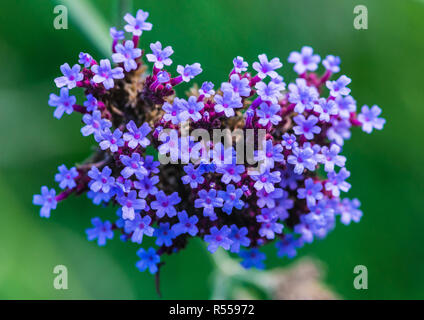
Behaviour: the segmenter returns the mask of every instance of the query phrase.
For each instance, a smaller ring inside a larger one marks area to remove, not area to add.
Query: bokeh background
[[[174,48],[174,64],[201,62],[204,71],[196,81],[210,80],[217,83],[227,77],[234,56],[242,55],[251,63],[263,52],[286,61],[289,52],[310,44],[322,57],[332,53],[342,58],[342,71],[354,80],[350,86],[358,104],[379,104],[387,121],[384,130],[369,135],[355,129],[352,138],[345,146],[352,188],[348,196],[361,199],[364,216],[360,223],[347,227],[340,225],[324,240],[305,247],[299,255],[315,257],[324,263],[327,272],[326,283],[344,299],[424,299],[424,172],[422,168],[424,159],[423,137],[424,101],[423,79],[424,69],[424,0],[359,1],[309,0],[200,0],[145,0],[132,2],[133,9],[141,8],[150,12],[149,20],[154,26],[152,31],[143,33],[141,47],[157,40]],[[114,218],[114,211],[93,206],[86,197],[72,198],[60,204],[49,220],[41,219],[32,203],[32,195],[39,192],[41,185],[54,186],[54,175],[59,164],[71,165],[88,157],[93,141],[80,135],[80,115],[64,116],[60,122],[52,117],[53,109],[47,105],[49,92],[57,92],[53,79],[59,75],[59,67],[63,62],[75,63],[80,51],[90,52],[97,59],[104,57],[101,48],[90,38],[97,30],[90,28],[91,34],[81,29],[81,23],[91,23],[86,16],[78,16],[70,10],[69,30],[54,30],[53,25],[53,9],[58,2],[43,0],[1,1],[0,8],[0,147],[0,299],[156,299],[153,276],[135,269],[137,245],[123,244],[117,238],[102,249],[86,240],[84,231],[93,216]],[[168,258],[161,274],[161,285],[164,298],[191,299],[206,299],[211,297],[213,264],[201,241],[192,241],[186,250]],[[105,0],[83,1],[95,9],[106,24],[97,23],[97,28],[107,33],[107,26],[117,25],[118,7],[115,1]],[[359,264],[368,266],[370,289],[358,291],[353,288],[353,267]],[[60,264],[67,265],[69,273],[69,289],[62,291],[53,289],[53,267]],[[354,30],[353,25],[353,8],[359,4],[367,5],[369,15],[368,30]],[[291,261],[274,258],[275,249],[271,246],[265,250],[270,253],[267,265],[268,269],[288,265]],[[286,62],[282,72],[287,80],[292,78],[291,66]]]

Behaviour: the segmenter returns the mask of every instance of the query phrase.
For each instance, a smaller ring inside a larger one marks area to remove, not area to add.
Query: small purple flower
[[[166,83],[170,81],[171,80],[170,75],[168,72],[164,71],[160,71],[159,73],[158,71],[157,77],[157,81],[158,79],[159,83]]]
[[[298,194],[297,197],[300,199],[306,199],[308,207],[314,206],[315,205],[317,200],[321,200],[323,198],[323,194],[321,191],[323,188],[321,183],[319,182],[314,183],[313,178],[309,178],[305,180],[305,188],[300,188],[297,190]]]
[[[240,264],[246,269],[248,269],[253,267],[259,269],[264,269],[265,267],[264,263],[263,262],[266,258],[266,257],[265,253],[260,252],[257,248],[252,248],[254,249],[246,250],[242,250],[239,254],[239,255],[243,260]]]
[[[336,120],[336,119],[332,121],[332,126],[328,129],[327,134],[328,140],[333,141],[337,144],[341,146],[344,144],[344,140],[350,138],[351,136],[351,130],[350,132],[351,125],[350,121],[346,119]]]
[[[60,66],[61,73],[62,71],[63,76],[59,77],[54,80],[57,87],[60,88],[65,86],[69,89],[71,89],[77,86],[77,82],[83,80],[84,75],[80,72],[81,68],[79,64],[75,64],[71,69],[68,63],[66,63]]]
[[[167,221],[167,223],[160,223],[158,227],[155,231],[153,235],[157,237],[157,239],[155,243],[158,247],[163,245],[167,247],[171,246],[172,244],[172,240],[176,237],[175,233],[172,228],[170,230],[170,225]]]
[[[234,163],[230,164],[219,165],[216,169],[216,172],[222,174],[221,180],[224,184],[228,184],[232,181],[236,183],[240,181],[241,180],[241,176],[245,171],[245,166],[243,165],[238,165]]]
[[[152,28],[152,24],[146,21],[146,20],[150,14],[140,9],[137,12],[136,17],[133,17],[131,14],[127,13],[124,17],[124,19],[128,24],[124,26],[125,31],[133,33],[134,36],[141,36],[143,30],[144,31],[150,31]]]
[[[321,132],[321,128],[315,125],[319,122],[317,117],[313,115],[309,115],[307,119],[305,119],[304,115],[300,114],[296,116],[293,119],[297,125],[297,126],[292,127],[296,135],[303,135],[306,139],[310,140],[314,138],[314,134],[318,134]]]
[[[214,108],[217,113],[219,113],[224,112],[226,117],[232,117],[236,114],[235,113],[234,109],[243,107],[243,105],[241,101],[241,98],[239,94],[232,91],[223,91],[223,96],[216,94],[214,97],[215,104]]]
[[[289,187],[291,190],[295,190],[297,187],[297,181],[302,180],[303,176],[294,172],[294,168],[296,168],[292,165],[287,165],[287,167],[281,171],[281,179],[280,186],[283,188]]]
[[[275,238],[275,234],[281,234],[284,227],[283,224],[277,222],[278,217],[274,219],[266,221],[265,222],[264,220],[259,230],[259,235],[266,238],[270,240]],[[262,221],[257,220],[259,221],[257,222],[262,222]],[[259,215],[258,218],[260,217]]]
[[[90,189],[95,192],[99,192],[100,190],[105,193],[108,193],[114,185],[115,183],[115,178],[111,176],[112,170],[107,166],[104,167],[100,173],[99,169],[94,166],[88,171],[87,175],[91,178],[91,180],[89,184]]]
[[[135,174],[136,175],[138,179],[142,179],[143,177],[148,175],[148,172],[144,166],[144,162],[142,158],[139,153],[132,153],[131,157],[124,155],[120,155],[120,159],[122,163],[125,167],[121,172],[122,176],[127,179],[131,176]]]
[[[338,56],[328,55],[323,61],[322,63],[326,69],[326,70],[331,72],[333,73],[337,73],[340,71],[340,67],[339,67],[341,62],[340,58]]]
[[[158,176],[154,176],[150,178],[146,176],[144,178],[136,181],[134,181],[134,187],[139,190],[139,197],[141,198],[145,198],[149,195],[154,195],[158,192],[158,188],[155,185],[159,182],[159,178]]]
[[[367,133],[371,133],[373,130],[373,128],[380,130],[382,129],[386,121],[384,118],[378,118],[382,111],[377,105],[372,106],[371,110],[367,105],[364,105],[361,110],[361,112],[358,116],[358,120],[362,123],[362,130]]]
[[[282,119],[280,115],[278,115],[279,112],[281,108],[278,104],[274,104],[268,105],[268,103],[265,102],[261,103],[258,109],[256,109],[256,113],[260,120],[257,122],[263,126],[266,126],[271,123],[274,125],[278,125],[278,124]]]
[[[177,192],[173,192],[171,195],[167,196],[163,191],[159,191],[155,196],[156,200],[151,203],[151,208],[156,211],[156,213],[157,217],[161,218],[166,214],[170,217],[176,216],[177,212],[174,206],[179,203],[181,202],[181,198],[179,197]]]
[[[97,243],[99,246],[103,246],[106,244],[106,240],[109,239],[109,240],[113,239],[114,234],[112,230],[112,226],[111,222],[107,221],[103,222],[100,218],[96,217],[96,218],[91,219],[91,222],[94,227],[95,228],[87,229],[86,232],[89,241],[91,241],[95,239],[97,239]]]
[[[112,133],[109,128],[106,128],[104,132],[102,134],[102,140],[99,145],[102,150],[110,149],[111,152],[117,152],[119,147],[125,146],[124,145],[124,140],[120,137],[122,137],[122,133],[118,128]]]
[[[150,44],[150,47],[152,51],[152,54],[147,54],[146,57],[149,62],[153,62],[156,68],[161,69],[165,66],[163,65],[169,66],[172,64],[172,60],[169,58],[174,52],[171,46],[168,46],[163,49],[162,48],[162,44],[158,41],[155,43]]]
[[[190,163],[183,167],[183,168],[187,175],[186,175],[181,178],[184,184],[190,184],[191,189],[197,188],[200,183],[201,185],[204,181],[204,178],[201,173],[199,169],[195,169],[193,164]]]
[[[192,236],[194,236],[198,233],[198,229],[196,226],[198,220],[197,216],[194,215],[190,217],[189,218],[187,212],[184,210],[178,213],[178,215],[179,223],[173,224],[172,228],[176,235],[177,236],[181,234],[187,233]]]
[[[326,172],[330,172],[334,171],[334,166],[336,165],[340,167],[345,167],[346,157],[339,155],[341,151],[341,147],[340,146],[336,144],[332,144],[329,149],[327,146],[323,146],[321,150],[321,153],[320,162],[324,164],[324,169]]]
[[[276,83],[272,81],[267,84],[261,81],[255,85],[256,90],[257,88],[257,93],[260,97],[262,101],[268,101],[274,104],[277,104],[282,95],[281,91],[285,89],[284,83],[276,84]]]
[[[340,95],[344,95],[345,96],[349,94],[351,90],[352,89],[350,89],[346,87],[351,81],[352,80],[344,75],[341,75],[337,80],[333,81],[327,81],[326,84],[327,87],[330,91],[331,96],[336,97]]]
[[[231,184],[227,185],[226,191],[219,190],[218,193],[218,197],[222,198],[224,200],[224,204],[222,210],[228,214],[229,216],[232,212],[233,208],[239,209],[239,210],[243,208],[244,204],[244,203],[241,199],[242,195],[243,197],[243,192],[240,188],[236,188],[234,185]]]
[[[341,205],[341,209],[338,211],[341,216],[340,220],[343,224],[348,225],[353,221],[357,223],[359,222],[363,214],[361,210],[359,210],[360,205],[360,201],[357,199],[352,199],[352,200],[345,198],[344,200],[343,198]]]
[[[119,203],[122,207],[122,218],[125,219],[134,220],[135,218],[135,210],[143,210],[147,208],[146,200],[142,199],[138,199],[137,196],[137,191],[133,190],[129,192],[127,196],[123,195],[117,199]]]
[[[263,189],[267,192],[269,193],[274,191],[275,189],[274,184],[280,182],[281,180],[281,172],[277,171],[271,172],[271,168],[261,165],[260,170],[250,174],[251,180],[255,181],[254,188],[259,191]]]
[[[204,106],[203,102],[199,102],[197,101],[197,97],[193,96],[190,96],[187,102],[186,107],[181,113],[180,115],[181,119],[191,119],[195,122],[199,121],[202,117],[201,113],[200,112],[204,107]]]
[[[111,128],[112,124],[109,120],[101,118],[101,113],[99,110],[95,110],[92,115],[90,114],[85,114],[82,119],[85,124],[86,124],[81,130],[81,132],[83,136],[87,136],[93,134],[94,134],[95,138],[97,139],[101,137],[101,133],[107,128]]]
[[[148,146],[150,142],[147,136],[151,131],[151,129],[148,123],[144,123],[138,128],[133,120],[131,120],[126,126],[128,132],[124,133],[123,137],[126,142],[127,140],[129,148],[133,149],[137,148],[139,145],[144,148]]]
[[[217,192],[215,189],[211,189],[207,191],[203,189],[198,192],[198,199],[195,200],[195,208],[203,208],[203,215],[210,218],[211,222],[217,219],[217,217],[214,211],[215,206],[216,207],[222,207],[224,202],[222,198],[218,197],[217,196]]]
[[[334,171],[328,173],[328,179],[325,185],[325,189],[332,192],[333,196],[338,197],[340,196],[340,191],[346,192],[348,192],[351,186],[348,182],[344,181],[350,176],[350,172],[344,168],[343,168],[337,173]]]
[[[100,65],[94,65],[90,68],[94,73],[93,81],[96,83],[102,83],[106,89],[110,89],[114,87],[114,79],[120,79],[124,78],[123,70],[120,66],[112,69],[110,62],[107,58],[100,60]]]
[[[248,247],[249,246],[251,241],[250,240],[247,236],[249,230],[245,227],[240,228],[240,229],[234,224],[232,225],[231,226],[231,232],[229,236],[230,240],[232,240],[231,249],[230,247],[230,252],[237,253],[240,251],[240,246]]]
[[[171,121],[173,125],[174,124],[179,124],[179,123],[187,120],[187,119],[183,117],[187,116],[187,114],[183,112],[187,109],[187,103],[188,102],[183,99],[177,98],[175,98],[172,104],[165,102],[162,107],[162,108],[165,112],[165,114],[162,118],[166,121]]]
[[[56,108],[54,112],[54,117],[58,119],[60,119],[65,112],[69,115],[73,112],[73,107],[76,102],[76,100],[75,96],[69,96],[69,92],[68,88],[62,88],[60,91],[60,96],[58,96],[54,94],[50,94],[48,104],[53,107],[57,107]]]
[[[187,64],[184,68],[182,65],[178,65],[177,68],[177,72],[181,75],[182,79],[184,82],[188,82],[196,76],[202,72],[201,66],[199,63],[195,63],[191,65],[189,65]]]
[[[313,50],[310,46],[305,46],[301,48],[301,52],[291,52],[287,62],[295,63],[294,70],[296,72],[299,74],[303,74],[307,71],[314,71],[318,68],[318,64],[321,59],[319,55],[313,54]]]
[[[286,133],[282,136],[283,140],[281,143],[285,150],[291,150],[296,147],[298,146],[298,144],[296,140],[297,139],[295,135],[294,134],[290,134]]]
[[[150,155],[146,155],[145,157],[144,166],[148,171],[155,174],[159,173],[159,171],[158,167],[160,164],[160,162],[158,161],[154,161],[154,157]]]
[[[294,173],[299,174],[299,175],[303,173],[304,169],[306,168],[311,171],[314,171],[317,163],[313,156],[314,154],[313,150],[310,148],[304,148],[304,149],[296,147],[292,151],[293,154],[288,156],[287,162],[295,166],[294,169]]]
[[[78,63],[82,64],[83,65],[87,68],[90,67],[93,60],[93,59],[90,54],[81,52],[79,54],[79,58]]]
[[[262,150],[259,150],[255,151],[255,160],[258,161],[263,161],[266,166],[272,168],[274,167],[276,161],[277,162],[284,163],[285,161],[283,153],[282,155],[283,148],[281,144],[279,144],[273,145],[273,144],[272,140],[265,140],[262,144]]]
[[[292,234],[286,234],[283,239],[279,241],[275,244],[278,250],[277,255],[280,257],[288,256],[286,257],[290,258],[294,258],[297,254],[297,253],[296,249],[301,248],[303,245],[303,241],[300,239],[295,239]]]
[[[296,78],[296,84],[290,83],[288,87],[289,93],[288,99],[290,103],[296,104],[294,110],[296,112],[301,113],[305,110],[312,110],[315,106],[315,101],[319,98],[319,94],[316,88],[307,86],[305,79]]]
[[[243,57],[239,56],[237,56],[237,57],[233,59],[234,71],[237,73],[239,73],[247,71],[248,63],[244,61]]]
[[[237,93],[241,96],[249,97],[251,90],[249,83],[249,80],[246,78],[242,78],[237,74],[232,74],[230,78],[230,82],[226,82],[222,83],[221,88],[222,91],[232,91]]]
[[[42,186],[41,189],[41,194],[33,196],[33,204],[41,206],[40,213],[40,217],[50,218],[50,211],[56,209],[57,205],[56,196],[56,191],[52,188],[50,191],[47,186]]]
[[[137,69],[137,62],[134,60],[141,56],[141,49],[137,48],[134,48],[134,44],[132,40],[127,40],[124,45],[120,44],[117,44],[115,48],[116,52],[116,53],[112,54],[112,60],[116,63],[123,63],[125,71],[129,72],[133,70]]]
[[[109,31],[110,35],[112,38],[112,39],[116,41],[123,40],[125,39],[125,35],[123,30],[117,30],[116,27],[111,27]]]
[[[224,248],[225,250],[229,250],[231,245],[233,241],[229,238],[231,230],[230,229],[227,225],[223,225],[221,229],[219,229],[215,226],[210,229],[210,234],[204,236],[204,241],[208,243],[209,243],[208,248],[208,250],[212,253],[216,252],[216,251],[219,247],[220,246]]]
[[[155,274],[158,270],[158,265],[160,261],[160,256],[155,252],[157,251],[153,248],[149,248],[148,250],[141,248],[137,251],[137,255],[141,258],[140,259],[136,264],[136,267],[142,272],[148,269],[151,274]]]
[[[86,107],[86,108],[88,112],[92,112],[98,108],[98,102],[96,98],[91,94],[87,94],[86,98],[88,99],[82,104]]]
[[[62,165],[58,167],[59,172],[55,176],[55,181],[59,183],[59,187],[62,189],[72,189],[77,186],[76,185],[75,179],[79,174],[76,168],[77,167],[73,167],[68,170],[66,166]]]
[[[262,208],[266,206],[269,208],[274,208],[276,205],[276,199],[280,199],[283,195],[284,194],[284,190],[279,188],[275,188],[274,192],[269,193],[267,192],[263,189],[259,191],[256,193],[258,197],[257,204],[259,208]]]
[[[319,103],[315,105],[314,111],[319,113],[319,120],[321,121],[330,122],[330,116],[339,114],[338,113],[338,108],[336,103],[332,100],[328,100],[324,98],[320,98],[318,102]]]
[[[274,58],[270,61],[268,61],[266,54],[262,54],[258,56],[259,60],[259,62],[254,62],[252,66],[254,70],[258,72],[258,74],[259,78],[264,79],[267,75],[271,77],[272,78],[276,78],[278,75],[276,71],[275,70],[280,68],[282,67],[282,63],[280,61],[278,57]]]
[[[207,99],[215,94],[215,90],[213,90],[214,86],[215,85],[211,82],[203,82],[203,83],[200,89],[199,88],[199,93],[200,95],[204,95]]]
[[[135,216],[133,220],[124,220],[124,230],[126,234],[131,234],[131,241],[135,243],[141,244],[143,239],[144,235],[152,237],[154,233],[154,228],[150,226],[152,220],[150,216],[147,215],[143,217],[141,217],[140,213],[135,213]]]
[[[353,97],[349,95],[344,97],[340,95],[336,97],[335,102],[337,104],[339,112],[340,117],[341,117],[345,119],[349,119],[350,117],[350,113],[355,112],[356,112],[356,102],[353,98]]]

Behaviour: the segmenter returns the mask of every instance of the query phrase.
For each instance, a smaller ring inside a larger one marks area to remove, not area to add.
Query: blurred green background
[[[424,176],[422,168],[424,157],[423,139],[424,99],[423,81],[424,67],[424,1],[404,0],[369,1],[243,0],[173,0],[134,1],[133,9],[141,8],[150,12],[149,20],[154,26],[152,31],[143,33],[141,47],[157,40],[174,48],[174,65],[201,62],[204,71],[196,81],[210,80],[217,83],[225,79],[231,67],[232,58],[241,54],[251,63],[263,52],[286,61],[289,52],[310,44],[323,58],[327,53],[342,57],[342,72],[352,78],[351,91],[359,104],[379,104],[387,121],[384,131],[369,135],[355,129],[352,138],[345,146],[352,188],[348,196],[360,198],[364,215],[362,222],[348,227],[340,225],[324,240],[305,247],[300,255],[316,257],[327,266],[327,284],[346,299],[411,299],[424,298]],[[41,219],[32,203],[32,195],[39,192],[41,185],[55,186],[53,178],[59,164],[70,166],[88,156],[93,140],[84,138],[80,134],[80,115],[64,116],[60,122],[52,117],[53,109],[47,105],[49,92],[57,92],[53,79],[59,75],[59,67],[63,62],[76,63],[79,51],[90,52],[97,60],[103,55],[72,18],[70,11],[69,30],[54,30],[53,25],[53,8],[57,3],[45,0],[2,1],[0,5],[0,135],[1,139],[0,172],[0,299],[82,298],[127,299],[156,299],[153,276],[135,269],[137,245],[123,244],[117,238],[102,249],[86,240],[84,231],[93,215],[114,219],[114,211],[95,207],[86,197],[72,198],[60,204],[49,220]],[[161,281],[164,298],[207,299],[211,296],[213,264],[200,241],[193,241],[184,252],[167,258]],[[117,24],[116,1],[89,1],[110,26]],[[69,273],[69,289],[62,291],[53,289],[53,267],[60,264],[67,265]],[[367,266],[369,274],[369,290],[356,291],[353,287],[353,267],[359,264]],[[368,6],[369,30],[354,30],[353,25],[353,9],[358,3]],[[270,268],[287,265],[291,262],[277,259],[270,254],[266,264]],[[290,65],[286,62],[282,72],[286,80],[293,79]],[[273,254],[275,250],[271,245],[266,251]]]

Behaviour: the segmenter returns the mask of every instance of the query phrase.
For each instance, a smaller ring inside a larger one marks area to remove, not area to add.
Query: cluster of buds
[[[121,240],[141,244],[146,237],[153,237],[156,248],[140,248],[137,253],[140,259],[135,266],[156,274],[163,263],[163,255],[176,253],[185,247],[190,238],[199,237],[207,243],[208,250],[213,253],[220,247],[239,256],[243,267],[264,268],[265,254],[258,249],[274,240],[278,256],[292,258],[303,245],[324,237],[335,227],[337,216],[344,225],[359,221],[362,215],[358,200],[341,199],[341,193],[351,189],[346,179],[351,175],[345,167],[346,159],[341,153],[344,141],[350,138],[352,127],[360,127],[367,133],[383,128],[385,120],[379,117],[381,110],[378,106],[363,106],[360,114],[348,87],[351,81],[345,74],[331,81],[331,77],[339,72],[340,58],[330,55],[322,61],[324,72],[317,73],[321,60],[310,47],[303,47],[300,52],[292,52],[288,58],[298,76],[293,83],[286,84],[278,71],[283,66],[279,58],[268,59],[264,53],[252,65],[252,72],[248,71],[248,63],[241,57],[235,57],[228,79],[215,89],[212,82],[204,82],[200,88],[194,85],[184,99],[176,97],[175,87],[183,82],[189,82],[203,71],[200,64],[178,65],[173,76],[171,70],[173,49],[158,42],[150,44],[151,54],[137,48],[142,32],[152,30],[152,24],[147,22],[148,14],[140,9],[135,16],[125,14],[125,31],[133,36],[127,40],[125,32],[111,28],[113,66],[108,58],[97,61],[87,53],[80,53],[78,63],[71,67],[66,63],[60,67],[63,75],[54,80],[61,94],[50,94],[49,105],[55,108],[53,117],[60,118],[65,114],[82,113],[82,136],[93,136],[98,145],[97,149],[85,163],[69,169],[62,164],[55,178],[63,192],[43,186],[40,194],[34,196],[33,203],[41,206],[40,216],[48,217],[57,204],[71,195],[86,194],[97,205],[115,207],[117,218],[112,222],[97,217],[92,219],[93,227],[86,230],[88,240],[96,240],[100,247],[119,233]],[[83,89],[86,99],[81,106],[68,91],[76,87]],[[143,55],[153,66],[150,74],[142,60]]]

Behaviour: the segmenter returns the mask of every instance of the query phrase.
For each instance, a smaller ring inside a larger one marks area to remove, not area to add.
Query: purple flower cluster
[[[303,245],[324,237],[335,227],[337,218],[344,224],[360,221],[359,200],[342,199],[341,194],[352,187],[346,180],[351,174],[345,167],[346,158],[341,155],[343,144],[351,136],[351,127],[361,127],[367,133],[384,128],[385,119],[380,118],[381,108],[363,106],[360,113],[356,114],[356,102],[350,94],[350,80],[345,74],[332,81],[332,75],[340,71],[340,58],[330,55],[323,60],[309,47],[303,47],[300,52],[293,52],[288,59],[299,76],[287,86],[279,72],[283,65],[279,58],[269,59],[266,54],[261,54],[248,73],[249,64],[240,56],[234,58],[228,79],[218,86],[206,80],[199,89],[195,85],[187,98],[175,97],[174,87],[183,82],[188,82],[202,72],[200,63],[178,65],[175,72],[171,71],[173,49],[158,42],[152,43],[145,57],[152,64],[151,73],[147,75],[142,52],[137,46],[142,32],[151,30],[147,12],[139,10],[135,16],[126,14],[124,31],[132,33],[132,40],[125,40],[124,32],[112,27],[113,49],[112,60],[102,59],[98,62],[87,53],[80,53],[78,63],[71,68],[67,63],[61,66],[62,75],[55,80],[61,95],[50,94],[49,105],[55,107],[54,116],[59,119],[65,113],[80,112],[83,116],[82,136],[94,136],[99,148],[87,162],[69,169],[63,164],[55,178],[63,192],[57,195],[55,190],[43,186],[40,194],[34,196],[33,202],[41,207],[40,216],[48,217],[57,204],[72,194],[86,193],[94,204],[114,207],[118,216],[115,222],[92,219],[93,228],[87,230],[88,239],[103,245],[118,232],[122,240],[142,244],[145,237],[153,237],[157,248],[140,248],[137,254],[140,258],[136,265],[140,269],[156,273],[163,263],[162,257],[181,251],[192,237],[198,237],[206,241],[209,252],[214,253],[219,247],[239,255],[245,268],[264,268],[265,254],[258,250],[264,245],[275,240],[278,256],[294,257]],[[239,163],[234,147],[212,142],[204,143],[183,135],[182,123],[211,132],[215,129],[266,131],[265,141],[254,145],[254,159],[260,163]],[[82,105],[76,104],[76,98],[68,93],[73,87],[81,88],[86,97]],[[161,163],[156,159],[169,153],[172,163]],[[173,133],[165,138],[160,134],[171,128]],[[177,150],[185,149],[191,151],[186,154]]]

